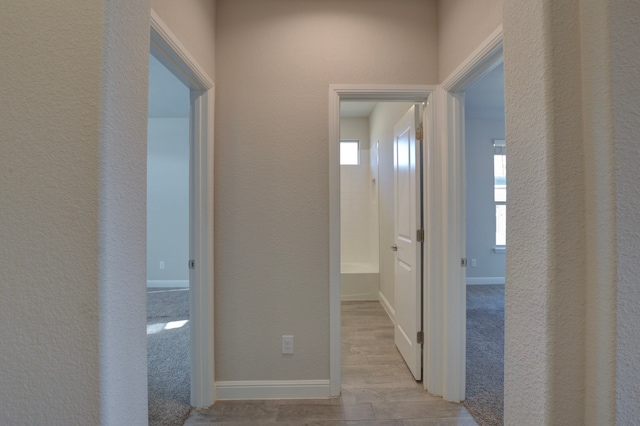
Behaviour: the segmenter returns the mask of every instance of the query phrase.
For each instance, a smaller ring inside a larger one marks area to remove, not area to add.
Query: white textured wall
[[[369,118],[344,118],[340,119],[341,139],[360,141],[360,165],[341,165],[341,263],[368,263],[377,266],[378,262],[378,210],[376,186],[372,179],[370,167],[369,132]],[[371,226],[375,222],[375,227]]]
[[[379,248],[380,276],[380,291],[392,306],[394,306],[394,262],[395,256],[390,247],[395,243],[394,238],[394,168],[393,146],[394,132],[393,127],[412,105],[411,103],[403,103],[379,102],[370,117],[370,136],[372,146],[378,142],[379,165],[378,170],[380,239]]]
[[[0,22],[3,32],[0,42],[3,103],[0,107],[1,142],[0,147],[0,212],[0,319],[3,325],[0,331],[0,424],[15,424],[147,424],[144,274],[144,152],[146,104],[146,66],[149,46],[148,3],[115,1],[104,4],[82,4],[66,1],[51,3],[27,1],[4,4]]]
[[[505,424],[634,424],[640,416],[640,385],[637,379],[640,368],[640,294],[637,283],[640,255],[637,244],[640,238],[637,135],[640,130],[640,82],[638,76],[640,37],[637,25],[640,14],[639,2],[544,1],[506,4],[504,25],[507,120],[509,195],[508,227],[505,386]]]
[[[437,83],[437,38],[435,2],[419,0],[380,1],[348,0],[315,2],[282,0],[223,0],[217,2],[216,21],[216,161],[215,165],[216,361],[216,377],[220,380],[282,380],[327,379],[329,375],[329,342],[328,99],[328,85],[333,83],[426,84]],[[296,335],[296,355],[284,358],[280,353],[280,337],[283,333]]]
[[[577,2],[540,2],[516,6],[512,4],[505,8],[505,44],[505,84],[509,154],[507,169],[509,188],[507,274],[505,384],[505,422],[509,424],[539,424],[541,420],[546,424],[584,424],[585,330],[584,326],[585,280],[585,182],[584,148],[582,142],[580,77],[575,71],[580,68]]]
[[[616,213],[615,224],[617,262],[616,269],[617,280],[616,307],[616,406],[615,411],[617,424],[632,424],[640,419],[640,365],[640,287],[637,282],[640,275],[640,252],[638,245],[640,238],[640,167],[640,153],[638,149],[638,136],[640,132],[640,55],[640,32],[637,25],[640,20],[640,2],[636,1],[610,2],[609,21],[603,22],[602,12],[598,7],[589,4],[591,16],[598,19],[603,30],[608,30],[611,45],[610,64],[611,89],[610,107],[612,112],[612,128],[615,147]],[[609,315],[612,298],[608,298],[599,310]],[[601,61],[595,56],[590,63],[602,69]],[[608,161],[603,168],[608,174],[612,172],[612,165]],[[610,333],[604,336],[601,328],[598,334],[610,341]],[[608,282],[601,282],[600,287],[611,288]],[[606,187],[603,192],[608,194],[611,187]],[[609,362],[605,365],[610,369],[613,363]],[[598,107],[595,100],[592,112]],[[594,72],[599,78],[600,72]],[[610,319],[606,325],[612,325]],[[600,136],[601,132],[593,132]],[[601,338],[599,343],[606,341]],[[608,23],[608,27],[601,24]]]
[[[445,79],[478,47],[479,43],[485,39],[502,24],[502,10],[503,0],[438,0],[439,60],[439,70],[440,82]]]
[[[170,29],[212,80],[215,76],[215,32],[216,0],[151,0],[152,9],[157,13],[160,18]]]
[[[494,253],[496,229],[494,192],[494,156],[493,139],[504,139],[505,135],[504,118],[492,119],[484,118],[478,119],[474,117],[474,111],[466,111],[465,118],[466,195],[466,256],[469,260],[469,264],[466,269],[467,277],[504,277],[505,271],[505,253]],[[471,266],[471,258],[477,259],[477,267]]]
[[[98,278],[99,162],[100,82],[104,11],[97,5],[78,8],[76,3],[70,1],[47,5],[28,1],[5,4],[0,18],[1,36],[0,85],[3,101],[0,105],[0,163],[0,321],[0,424],[42,424],[99,423]],[[76,26],[76,31],[59,33],[59,27]],[[80,75],[72,74],[73,69],[83,69]]]
[[[101,425],[147,425],[146,276],[146,150],[150,8],[149,1],[132,2],[115,0],[106,4],[106,25],[104,37],[103,70],[102,81],[97,81],[102,90],[101,97],[93,101],[101,105],[100,126],[100,216],[98,224],[100,233],[99,269],[100,299],[100,361]]]

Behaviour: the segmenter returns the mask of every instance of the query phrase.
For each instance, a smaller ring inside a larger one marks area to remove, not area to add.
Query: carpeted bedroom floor
[[[467,289],[467,321],[466,374],[466,398],[464,405],[480,426],[491,425],[503,425],[503,394],[504,366],[504,285],[469,285]]]
[[[183,425],[191,410],[190,401],[190,385],[189,318],[189,289],[149,288],[147,294],[147,312],[148,320],[147,325],[149,420],[149,426],[176,426]]]

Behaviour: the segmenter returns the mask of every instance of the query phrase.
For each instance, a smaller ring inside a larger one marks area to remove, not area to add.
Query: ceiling
[[[149,66],[149,95],[148,116],[154,118],[160,118],[189,117],[190,101],[190,92],[188,88],[163,65],[154,57],[151,54]]]
[[[377,103],[375,102],[367,102],[345,101],[340,102],[340,118],[354,118],[369,117],[374,109]]]

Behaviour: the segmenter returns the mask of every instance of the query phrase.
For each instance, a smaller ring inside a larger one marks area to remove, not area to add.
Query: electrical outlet
[[[159,264],[159,269],[164,270],[165,268],[165,261],[160,261]]]
[[[294,337],[293,335],[283,335],[282,338],[282,354],[292,354],[294,353],[293,349],[294,339],[293,341]]]
[[[477,259],[473,258],[471,260],[471,266],[473,267],[477,267]]]

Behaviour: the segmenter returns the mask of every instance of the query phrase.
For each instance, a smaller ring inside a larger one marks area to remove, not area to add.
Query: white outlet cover
[[[293,348],[294,340],[293,342],[294,336],[292,335],[283,335],[282,338],[282,354],[293,354]]]

